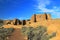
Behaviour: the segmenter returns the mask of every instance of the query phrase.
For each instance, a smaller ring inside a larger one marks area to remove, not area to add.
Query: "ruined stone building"
[[[33,22],[34,24],[34,22],[38,22],[46,20],[51,20],[50,14],[35,14],[30,18],[32,19],[24,20],[15,19],[11,20],[6,20],[5,19],[4,24],[9,25],[7,24],[16,25],[24,25],[29,24]]]
[[[23,26],[30,27],[30,26],[33,27],[43,26],[47,27],[47,30],[49,31],[47,31],[49,34],[53,32],[56,32],[57,33],[56,37],[55,37],[49,40],[60,40],[59,36],[60,38],[60,19],[52,19],[50,14],[45,14],[47,13],[44,14],[34,14],[30,19],[26,20],[12,19],[14,20],[4,20],[4,28],[11,28],[9,27],[15,28],[15,30],[12,34],[12,35],[9,40],[26,40],[26,39],[22,34],[20,31],[20,30]]]

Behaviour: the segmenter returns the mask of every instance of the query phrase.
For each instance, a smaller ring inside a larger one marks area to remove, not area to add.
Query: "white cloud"
[[[36,12],[47,12],[52,13],[50,14],[56,16],[56,18],[60,18],[60,7],[55,6],[54,5],[52,9],[48,9],[47,6],[48,5],[49,5],[53,2],[50,0],[37,0],[37,4],[36,7],[38,8],[35,8],[39,10]]]

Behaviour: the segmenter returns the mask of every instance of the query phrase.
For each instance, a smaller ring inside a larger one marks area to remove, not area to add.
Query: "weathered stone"
[[[14,19],[12,23],[12,24],[17,25],[21,25],[22,24],[20,20],[18,19]]]
[[[50,20],[51,19],[50,14],[45,14],[47,13],[43,14],[34,14],[31,18],[31,22],[38,22],[44,20]]]
[[[6,24],[11,24],[11,21],[10,20],[6,20],[5,19],[4,24],[8,25]]]
[[[51,16],[52,15],[48,14],[47,15],[48,20],[51,20]]]
[[[22,20],[22,25],[25,25],[26,24],[26,20]]]
[[[36,14],[34,14],[31,18],[31,22],[36,22]]]
[[[32,19],[26,20],[28,21],[24,20],[20,21],[19,19],[9,20],[7,20],[3,23],[5,24],[9,24],[16,25],[20,25],[31,24],[33,22],[38,22],[46,20],[51,20],[51,18],[50,14],[45,14],[47,13],[43,14],[35,14],[30,18]]]

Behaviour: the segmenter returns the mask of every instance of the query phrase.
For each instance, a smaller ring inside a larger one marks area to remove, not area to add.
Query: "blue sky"
[[[34,14],[38,14],[46,12],[50,14],[51,14],[52,18],[60,18],[60,1],[58,0],[0,0],[0,18],[3,19],[12,19],[16,18],[21,19],[27,19],[32,18],[30,17]]]

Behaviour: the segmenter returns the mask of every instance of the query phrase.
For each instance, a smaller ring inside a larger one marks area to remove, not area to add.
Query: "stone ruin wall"
[[[30,18],[32,19],[24,20],[15,19],[11,20],[5,20],[4,23],[6,25],[10,24],[13,25],[23,25],[30,24],[36,22],[38,22],[46,20],[51,20],[51,18],[50,14],[35,14]]]
[[[38,22],[46,20],[51,20],[51,18],[50,14],[34,14],[31,18],[31,22],[35,22],[34,21]]]

